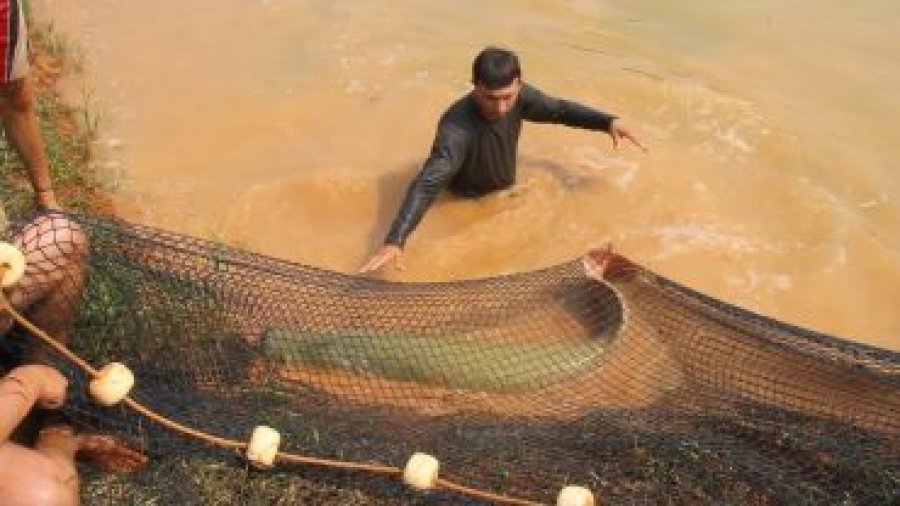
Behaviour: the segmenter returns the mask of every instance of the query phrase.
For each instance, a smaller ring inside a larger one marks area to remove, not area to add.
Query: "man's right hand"
[[[648,150],[631,130],[630,128],[626,126],[617,118],[612,121],[608,132],[612,139],[614,149],[618,151],[619,144],[621,140],[627,140],[646,153]]]
[[[366,273],[376,271],[383,267],[386,263],[394,262],[396,269],[403,270],[403,251],[400,246],[392,244],[385,244],[380,249],[359,271],[359,273]]]

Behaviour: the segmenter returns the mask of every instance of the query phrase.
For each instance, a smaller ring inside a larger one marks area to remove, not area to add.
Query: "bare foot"
[[[76,455],[79,460],[103,472],[122,474],[132,473],[146,466],[148,459],[141,451],[138,445],[126,439],[111,435],[85,432],[78,434],[78,450]]]
[[[67,425],[60,425],[55,424],[42,427],[39,431],[35,443],[35,447],[43,453],[60,457],[71,461],[78,450],[78,441],[73,428]]]
[[[39,432],[36,444],[36,448],[49,455],[54,455],[65,458],[71,461],[73,457],[101,471],[120,474],[132,473],[147,465],[148,459],[135,444],[123,438],[111,435],[87,432],[77,433],[71,425],[63,424],[51,424],[43,427]]]

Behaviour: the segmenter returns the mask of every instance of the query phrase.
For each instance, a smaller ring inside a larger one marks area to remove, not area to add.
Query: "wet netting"
[[[791,326],[718,301],[634,265],[602,280],[589,277],[580,259],[539,271],[487,279],[446,283],[396,283],[341,274],[280,261],[214,243],[115,220],[75,216],[87,239],[86,269],[70,348],[97,368],[113,360],[128,364],[138,379],[131,397],[154,411],[197,430],[245,442],[260,423],[278,429],[282,436],[282,451],[312,457],[403,468],[412,453],[425,452],[440,460],[440,477],[473,488],[542,503],[554,503],[560,488],[573,483],[591,489],[600,504],[898,504],[900,493],[900,355]],[[137,441],[151,458],[150,467],[128,479],[132,487],[155,490],[153,504],[209,504],[222,494],[232,503],[434,504],[478,502],[467,494],[445,490],[422,494],[408,491],[397,477],[284,462],[267,471],[249,470],[233,449],[221,449],[168,429],[126,407],[98,408],[84,397],[85,373],[60,361],[73,380],[68,413],[83,424]]]

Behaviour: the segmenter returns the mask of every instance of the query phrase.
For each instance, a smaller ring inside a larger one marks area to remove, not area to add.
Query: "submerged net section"
[[[128,363],[138,379],[133,398],[186,426],[245,441],[256,424],[280,429],[285,452],[402,467],[413,452],[422,451],[441,459],[441,477],[482,489],[552,504],[561,486],[574,483],[590,488],[603,504],[892,504],[900,500],[900,354],[856,344],[797,328],[727,305],[639,268],[634,276],[605,284],[585,276],[580,260],[531,273],[464,282],[399,284],[334,273],[279,261],[205,241],[112,220],[77,217],[89,240],[86,282],[71,347],[97,367],[113,360]],[[222,474],[222,467],[243,470],[233,453],[214,449],[167,430],[123,408],[95,408],[76,389],[69,413],[84,424],[134,439],[152,456],[152,466],[128,481],[130,487],[153,490],[154,501],[173,504],[248,503],[463,503],[469,499],[444,492],[422,497],[407,492],[394,480],[350,472],[283,466],[271,471]],[[76,384],[86,382],[79,372],[68,368]],[[165,467],[172,460],[201,463]]]

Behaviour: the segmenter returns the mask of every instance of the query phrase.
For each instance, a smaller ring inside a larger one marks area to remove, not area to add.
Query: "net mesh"
[[[198,430],[246,441],[256,424],[270,425],[282,433],[284,452],[402,467],[413,452],[424,451],[440,459],[442,478],[496,492],[552,504],[561,486],[574,483],[590,488],[604,504],[822,504],[897,504],[900,494],[900,354],[842,340],[781,323],[715,300],[643,269],[609,284],[586,276],[580,260],[518,275],[452,283],[395,283],[335,273],[271,259],[214,243],[112,219],[73,216],[88,237],[85,277],[70,347],[97,367],[114,360],[127,363],[139,380],[132,397],[154,410]],[[212,448],[167,430],[123,408],[97,408],[83,397],[84,375],[62,363],[74,381],[68,412],[81,423],[136,440],[152,456],[152,468],[132,478],[131,485],[153,488],[164,503],[212,503],[200,483],[165,462],[202,456],[240,470],[233,453]],[[286,466],[266,474],[224,475],[207,470],[226,501],[361,503],[464,502],[467,498],[447,493],[413,496],[393,480],[352,472]],[[266,492],[249,488],[246,480],[264,480]]]

